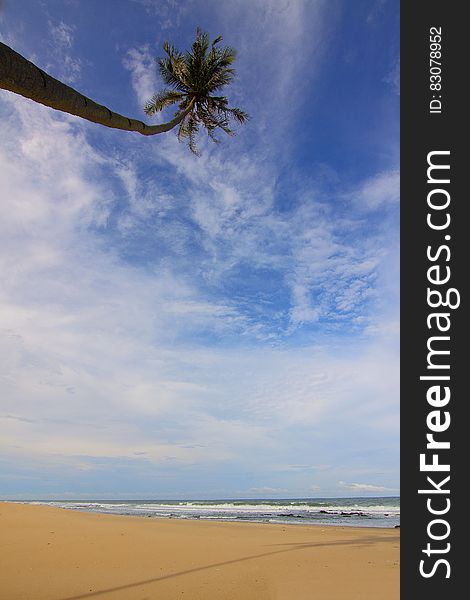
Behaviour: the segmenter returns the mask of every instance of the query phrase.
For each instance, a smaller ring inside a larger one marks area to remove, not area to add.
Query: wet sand
[[[115,600],[310,600],[399,600],[399,529],[388,529],[211,522],[105,515],[60,509],[46,506],[0,503],[0,600]]]

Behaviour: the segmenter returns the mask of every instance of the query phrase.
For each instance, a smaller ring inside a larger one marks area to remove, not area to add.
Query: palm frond
[[[186,141],[187,144],[191,152],[197,156],[201,155],[200,154],[195,141],[199,129],[198,125],[194,116],[190,114],[183,120],[179,127],[177,135],[179,141]]]
[[[165,89],[155,94],[145,105],[144,110],[147,115],[153,115],[162,110],[166,107],[174,104],[184,99],[184,95],[180,92],[173,90]]]
[[[187,91],[186,80],[186,64],[184,54],[177,50],[167,42],[164,41],[163,48],[167,56],[162,58],[157,58],[161,78],[165,84],[170,86],[183,92]]]
[[[248,114],[244,111],[238,108],[225,108],[226,112],[233,116],[238,123],[243,124],[247,122],[250,118]]]

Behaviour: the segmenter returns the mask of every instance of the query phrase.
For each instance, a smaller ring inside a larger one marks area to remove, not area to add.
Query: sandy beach
[[[180,599],[197,600],[309,600],[315,598],[323,600],[386,600],[399,598],[399,529],[387,529],[206,522],[94,514],[35,505],[0,503],[0,562],[1,600],[75,600],[88,598],[126,600]]]

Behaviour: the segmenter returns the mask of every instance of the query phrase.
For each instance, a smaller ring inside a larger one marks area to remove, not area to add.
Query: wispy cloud
[[[385,76],[384,81],[391,86],[392,90],[398,95],[400,94],[400,58],[398,57],[387,75]]]
[[[266,496],[271,494],[274,495],[278,495],[289,491],[285,488],[275,488],[267,486],[260,487],[253,487],[246,491],[251,494],[255,494],[259,496]]]
[[[56,22],[49,20],[48,24],[49,34],[50,54],[51,62],[46,66],[46,70],[50,71],[57,77],[66,83],[73,84],[79,82],[82,66],[82,61],[71,53],[74,41],[75,27],[67,24],[62,21]]]
[[[68,25],[61,21],[57,23],[53,23],[52,21],[49,21],[49,32],[51,36],[53,44],[60,46],[64,48],[72,48],[74,27]]]
[[[161,86],[157,79],[157,70],[155,56],[148,44],[138,48],[130,48],[127,52],[123,60],[123,65],[131,74],[132,87],[137,98],[139,105],[142,109],[146,102],[152,98],[152,97]]]
[[[376,210],[390,204],[398,205],[399,199],[399,190],[400,180],[399,171],[394,169],[376,174],[363,183],[357,190],[351,193],[351,198],[358,203],[359,207],[368,210]]]
[[[247,282],[246,273],[251,270],[251,277],[256,278],[258,272],[263,272],[264,280],[271,275],[274,285],[279,288],[279,282],[288,291],[290,308],[286,310],[285,316],[290,323],[285,325],[290,331],[305,323],[315,323],[322,319],[354,319],[365,314],[365,307],[374,297],[375,278],[384,256],[383,238],[378,233],[376,237],[361,235],[366,224],[359,213],[355,216],[335,207],[325,195],[314,190],[308,194],[294,185],[289,191],[291,207],[289,211],[279,211],[276,204],[276,180],[271,168],[264,164],[238,156],[236,161],[224,160],[223,165],[215,152],[195,165],[171,140],[166,140],[164,157],[187,181],[187,195],[191,198],[190,217],[203,232],[200,251],[208,284],[216,288],[225,280],[231,280],[238,275]],[[396,201],[398,176],[394,172],[380,174],[364,183],[353,193],[338,190],[336,194],[368,211]]]
[[[154,18],[158,16],[161,28],[164,30],[180,26],[182,16],[189,11],[195,0],[184,0],[184,2],[176,0],[131,0],[136,4],[141,6],[147,13],[149,15]]]
[[[384,493],[397,492],[400,490],[396,488],[389,488],[389,487],[370,484],[358,483],[352,483],[338,482],[342,487],[350,490],[357,493]]]
[[[254,118],[253,130],[255,135],[263,141],[259,146],[257,154],[261,157],[287,154],[294,137],[285,133],[298,121],[302,121],[305,109],[302,90],[314,81],[319,74],[330,39],[331,25],[335,17],[337,4],[320,1],[279,2],[268,0],[264,2],[246,2],[217,5],[215,15],[222,31],[227,32],[226,40],[238,49],[237,70],[244,89],[236,87],[232,91],[234,104],[240,101]],[[233,22],[240,24],[237,28],[230,27]],[[249,90],[249,95],[242,90]]]
[[[376,0],[372,2],[371,7],[368,12],[367,16],[366,21],[368,25],[375,25],[377,21],[381,16],[384,9],[385,3],[386,5],[387,0]]]

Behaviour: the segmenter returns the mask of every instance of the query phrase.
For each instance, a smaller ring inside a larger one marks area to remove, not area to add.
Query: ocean
[[[346,498],[253,499],[196,500],[146,500],[78,501],[68,500],[46,501],[31,501],[27,503],[46,505],[82,511],[158,518],[194,519],[220,521],[246,521],[250,522],[313,525],[328,525],[393,528],[400,524],[400,497],[386,497],[364,498]]]

